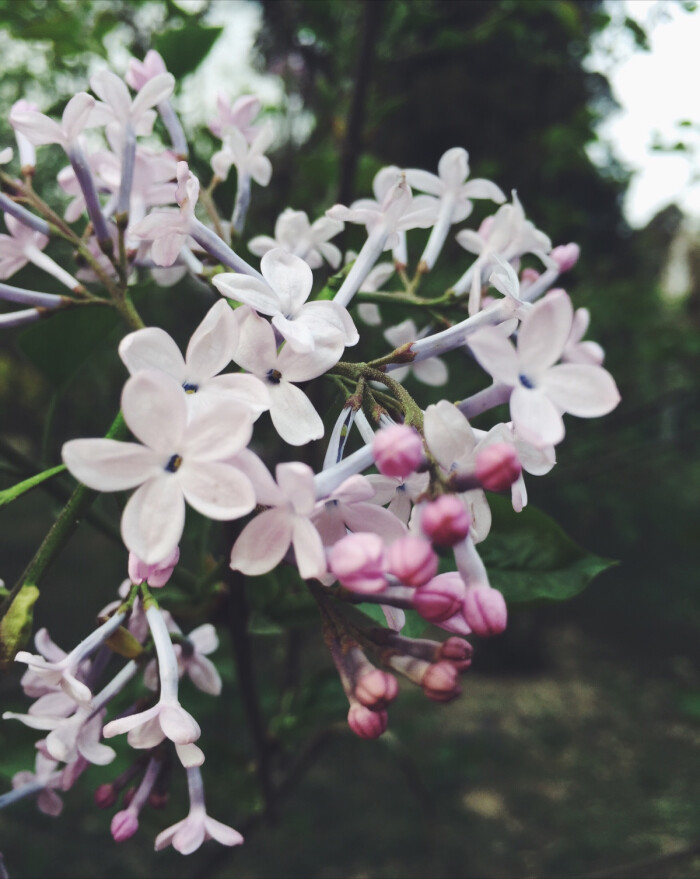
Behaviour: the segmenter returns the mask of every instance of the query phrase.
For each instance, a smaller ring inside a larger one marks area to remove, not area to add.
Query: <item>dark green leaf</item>
[[[584,589],[595,576],[615,563],[588,553],[577,546],[553,520],[539,510],[528,506],[519,514],[514,512],[508,499],[493,495],[489,500],[493,516],[492,530],[486,541],[479,545],[479,551],[487,568],[491,584],[503,593],[508,603],[517,603],[539,601],[561,601],[573,597]]]
[[[62,387],[83,364],[88,357],[100,346],[119,321],[117,313],[113,309],[88,307],[61,311],[30,327],[21,334],[19,342],[22,351],[45,375],[58,388]]]
[[[167,69],[178,79],[194,71],[204,59],[222,32],[223,27],[207,27],[199,25],[190,24],[177,30],[171,30],[161,34],[156,38],[154,47],[162,56],[166,64]]]
[[[0,491],[0,507],[7,505],[14,500],[51,477],[65,470],[65,465],[59,465],[46,470],[8,488]]]

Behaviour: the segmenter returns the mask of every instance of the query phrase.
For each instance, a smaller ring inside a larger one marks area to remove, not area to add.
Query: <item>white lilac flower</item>
[[[443,360],[436,356],[397,368],[390,373],[392,378],[401,382],[410,374],[417,380],[430,386],[442,386],[448,381],[448,370]],[[407,343],[412,342],[421,337],[425,333],[419,333],[413,320],[407,319],[402,322],[385,330],[384,337],[388,342],[396,348]]]
[[[590,311],[586,308],[580,308],[575,311],[570,333],[563,350],[561,358],[563,362],[595,365],[600,367],[604,360],[604,352],[601,346],[593,341],[581,341],[588,330],[590,319]]]
[[[261,271],[264,280],[238,273],[217,274],[212,281],[222,295],[247,305],[259,312],[271,316],[272,325],[297,353],[311,353],[319,346],[338,348],[338,357],[345,346],[357,344],[359,336],[347,309],[331,301],[307,301],[313,285],[313,276],[309,265],[302,259],[280,248],[276,248],[264,254],[261,261]]]
[[[488,199],[500,204],[505,201],[505,196],[499,187],[490,181],[477,178],[466,182],[469,175],[468,152],[462,148],[457,147],[449,150],[443,154],[438,164],[438,176],[419,169],[409,169],[405,170],[407,182],[413,187],[439,200],[437,219],[420,261],[429,269],[433,267],[446,239],[450,226],[463,221],[471,214],[473,208],[472,199]]]
[[[12,109],[10,121],[13,128],[25,136],[34,146],[56,143],[61,145],[68,152],[77,142],[85,128],[97,125],[100,121],[93,121],[92,115],[96,102],[92,96],[84,92],[80,92],[70,99],[64,110],[60,124],[40,112],[24,107]]]
[[[287,343],[278,353],[274,330],[271,325],[246,305],[234,311],[240,327],[238,342],[233,356],[235,362],[264,382],[269,395],[269,413],[276,431],[290,445],[301,446],[324,435],[323,422],[308,397],[295,383],[308,381],[324,373],[338,361],[341,352],[338,348],[319,347],[309,354],[299,354]]]
[[[222,399],[215,408],[205,408],[188,421],[188,407],[180,384],[162,372],[141,371],[127,381],[122,396],[122,408],[127,425],[142,444],[104,439],[82,439],[70,441],[63,446],[63,459],[70,472],[83,483],[99,491],[116,491],[138,487],[125,506],[121,521],[122,536],[127,548],[148,564],[158,562],[173,552],[180,540],[184,526],[186,501],[203,515],[216,520],[231,520],[247,514],[256,505],[252,484],[240,470],[224,462],[247,445],[252,433],[252,419],[247,407]]]
[[[155,842],[155,850],[159,851],[170,845],[183,855],[187,855],[197,850],[206,840],[213,839],[221,844],[229,846],[240,845],[243,841],[243,837],[238,831],[208,816],[206,811],[201,773],[196,767],[187,770],[190,802],[190,810],[188,816],[160,833]]]
[[[278,218],[275,225],[275,237],[263,236],[255,236],[248,244],[249,250],[257,256],[262,256],[274,248],[281,248],[301,258],[313,269],[321,267],[325,259],[335,270],[340,264],[342,254],[335,245],[329,243],[329,239],[340,233],[345,226],[341,221],[323,217],[310,224],[307,213],[286,208]]]
[[[428,487],[430,478],[428,473],[414,473],[404,479],[376,474],[371,474],[366,477],[374,489],[375,493],[371,500],[373,504],[388,505],[387,509],[404,524],[408,525],[413,504],[425,493]]]
[[[81,287],[78,281],[56,263],[47,255],[42,252],[48,243],[48,237],[30,228],[6,212],[4,218],[9,235],[0,234],[0,278],[5,279],[10,277],[30,262],[51,275],[70,290],[75,290]]]
[[[172,646],[177,660],[180,677],[187,675],[198,689],[211,695],[220,695],[222,682],[217,669],[207,656],[218,648],[219,643],[215,628],[210,624],[204,624],[191,631],[187,636],[183,636],[181,630],[169,614],[166,618],[166,624],[169,632],[179,635],[182,639]],[[144,675],[144,683],[150,690],[156,690],[159,684],[157,663],[154,659],[146,668]]]
[[[480,365],[497,381],[513,388],[510,398],[510,413],[515,428],[520,437],[536,446],[555,445],[563,439],[565,431],[561,413],[568,413],[580,417],[597,417],[608,413],[618,405],[620,397],[614,381],[608,372],[598,365],[573,363],[557,364],[571,335],[574,317],[571,301],[564,291],[554,291],[540,300],[524,318],[519,331],[516,348],[495,328],[484,328],[469,338],[469,346]]]
[[[473,471],[480,445],[468,421],[456,407],[443,399],[439,403],[426,407],[424,419],[424,434],[427,445],[438,462],[448,474],[452,472]],[[472,522],[470,533],[475,542],[481,542],[487,537],[491,527],[491,511],[482,489],[472,489],[458,495],[465,505],[470,514]]]
[[[14,791],[19,791],[27,788],[31,785],[33,789],[38,790],[37,805],[42,813],[56,817],[62,813],[63,803],[56,790],[61,788],[62,782],[62,771],[58,769],[59,762],[43,753],[42,749],[38,747],[35,762],[35,771],[21,771],[15,774],[12,779],[12,786]]]
[[[279,464],[276,469],[277,489],[275,495],[267,498],[272,507],[257,515],[243,530],[232,549],[231,568],[252,576],[268,572],[278,565],[292,545],[300,576],[305,579],[322,577],[326,571],[326,562],[322,539],[314,525],[310,520],[315,508],[315,492],[313,471],[305,464],[295,462]]]
[[[90,80],[90,86],[101,100],[96,102],[91,115],[91,124],[106,125],[112,132],[125,129],[130,125],[136,135],[150,135],[157,114],[152,108],[164,100],[168,99],[173,91],[175,82],[173,76],[166,72],[157,75],[149,79],[142,87],[133,100],[124,81],[111,71],[104,69],[94,74]]]
[[[270,160],[264,154],[270,146],[274,138],[274,128],[268,123],[258,129],[252,142],[247,141],[245,132],[232,125],[223,126],[222,132],[223,148],[212,156],[211,165],[217,177],[223,180],[227,179],[231,166],[235,166],[239,177],[239,182],[244,179],[252,180],[264,187],[268,185],[272,174],[272,166]]]
[[[348,530],[354,532],[371,532],[381,537],[384,542],[388,544],[406,535],[406,527],[402,521],[390,511],[373,502],[375,490],[371,482],[364,476],[356,475],[350,477],[326,497],[317,502],[311,520],[321,536],[324,546],[328,547],[332,546],[347,535]]]
[[[141,370],[158,370],[168,375],[180,384],[191,414],[203,407],[215,405],[222,400],[229,400],[249,408],[252,417],[256,418],[269,407],[267,387],[255,376],[238,373],[219,374],[231,361],[238,337],[238,325],[231,308],[226,301],[220,300],[208,312],[190,339],[184,359],[175,341],[168,333],[157,327],[144,328],[127,335],[119,345],[119,355],[132,376]]]
[[[253,119],[258,115],[261,105],[260,101],[257,97],[249,95],[239,97],[232,105],[226,96],[220,93],[217,98],[217,107],[218,117],[213,119],[209,123],[210,130],[217,137],[222,139],[226,129],[233,127],[242,132],[248,143],[252,143],[259,129],[251,125]]]
[[[533,253],[545,262],[552,246],[550,239],[527,219],[517,195],[513,190],[511,204],[502,205],[497,212],[482,223],[479,231],[464,229],[457,234],[456,239],[460,245],[470,252],[477,254],[477,260],[462,276],[453,287],[456,294],[461,294],[471,287],[468,305],[470,316],[479,311],[482,279],[482,274],[494,261],[493,257],[497,255],[508,261],[515,259],[526,253]]]

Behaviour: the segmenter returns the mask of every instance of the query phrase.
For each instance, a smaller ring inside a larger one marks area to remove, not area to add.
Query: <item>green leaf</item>
[[[59,312],[27,329],[20,335],[19,344],[24,354],[42,371],[55,387],[61,388],[96,350],[103,344],[106,338],[119,322],[119,317],[112,308],[73,308]]]
[[[208,27],[189,23],[186,27],[168,31],[159,35],[156,39],[154,48],[162,55],[168,70],[177,80],[195,70],[204,59],[222,32],[224,27]]]
[[[0,507],[5,506],[28,491],[57,474],[65,470],[65,465],[58,465],[40,473],[4,490],[0,491]]]
[[[17,652],[25,646],[31,633],[33,621],[33,607],[39,596],[39,589],[34,585],[25,584],[15,597],[7,612],[0,623],[0,669],[6,669],[11,664]]]
[[[491,585],[500,590],[509,604],[539,601],[561,601],[571,598],[586,588],[595,576],[617,563],[588,553],[576,545],[552,519],[542,512],[528,505],[521,513],[515,513],[506,497],[492,496],[489,500],[493,517],[492,530],[486,541],[479,545],[479,551],[488,571]]]

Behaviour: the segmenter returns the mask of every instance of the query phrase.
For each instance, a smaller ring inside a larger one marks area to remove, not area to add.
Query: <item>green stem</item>
[[[45,573],[77,528],[84,515],[99,493],[79,484],[74,491],[28,565],[0,607],[0,620],[6,615],[14,599],[25,584],[37,586]],[[120,411],[107,434],[107,438],[120,438],[126,434],[126,425]]]

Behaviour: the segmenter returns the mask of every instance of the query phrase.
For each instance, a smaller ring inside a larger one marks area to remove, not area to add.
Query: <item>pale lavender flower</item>
[[[418,381],[433,387],[444,385],[448,380],[448,372],[447,367],[442,359],[436,356],[415,363],[401,366],[392,371],[391,377],[397,381],[403,381],[410,373]],[[419,333],[414,320],[407,319],[398,324],[387,328],[384,332],[384,337],[390,344],[396,348],[422,337],[425,333]]]
[[[329,243],[329,239],[340,233],[344,227],[344,222],[323,217],[310,224],[307,213],[287,208],[278,218],[275,225],[275,237],[263,236],[255,236],[248,244],[249,250],[257,256],[262,256],[272,249],[281,248],[301,258],[313,269],[321,267],[325,259],[335,270],[340,264],[342,254],[335,245]]]

